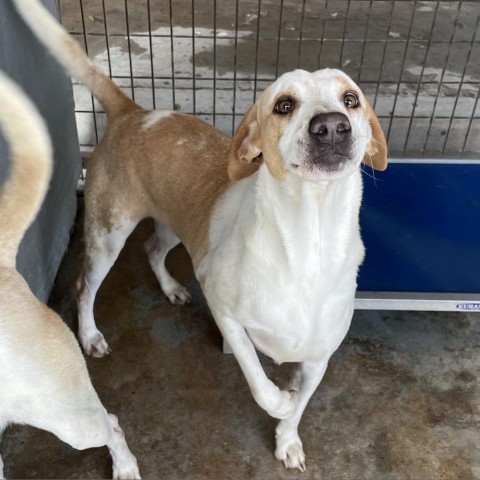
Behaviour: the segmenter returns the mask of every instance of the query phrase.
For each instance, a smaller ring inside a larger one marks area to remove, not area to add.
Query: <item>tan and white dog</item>
[[[51,432],[75,448],[82,449],[107,445],[113,460],[113,477],[125,479],[140,478],[136,459],[129,450],[123,433],[115,416],[106,412],[91,383],[82,353],[74,336],[59,317],[33,295],[24,279],[15,269],[17,249],[26,230],[37,214],[48,187],[52,165],[50,140],[44,123],[34,107],[19,88],[0,73],[0,125],[10,143],[12,163],[10,176],[0,191],[0,432],[10,423],[28,424]],[[3,478],[3,463],[0,456],[0,478]]]
[[[75,41],[51,18],[36,0],[13,0],[20,12],[39,39],[69,72],[87,86],[106,109],[109,125],[89,164],[85,192],[86,211],[84,271],[79,283],[79,337],[86,352],[103,357],[110,349],[95,324],[93,313],[94,296],[130,234],[142,217],[154,217],[157,230],[146,246],[152,267],[166,296],[174,303],[188,302],[191,296],[166,270],[164,260],[169,250],[182,241],[192,258],[194,269],[217,324],[235,354],[257,403],[272,416],[281,419],[276,430],[276,457],[288,467],[305,470],[305,457],[297,428],[308,401],[323,377],[329,358],[343,340],[351,322],[358,267],[365,255],[357,221],[362,194],[361,161],[379,170],[386,169],[387,157],[385,139],[377,118],[357,85],[345,74],[332,68],[310,73],[300,70],[285,74],[265,90],[254,106],[247,112],[232,141],[216,129],[191,116],[175,112],[146,111],[127,98],[115,84],[90,62]],[[267,377],[258,359],[256,348],[278,362],[300,362],[287,389],[282,391]]]

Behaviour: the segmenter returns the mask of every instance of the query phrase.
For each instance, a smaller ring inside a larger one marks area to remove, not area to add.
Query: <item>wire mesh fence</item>
[[[264,88],[284,72],[297,68],[312,70],[329,67],[342,69],[356,81],[375,108],[387,136],[391,156],[403,158],[419,158],[480,159],[480,109],[479,100],[480,78],[480,3],[476,1],[356,0],[146,0],[59,0],[62,24],[85,48],[90,58],[109,75],[138,103],[145,108],[174,109],[195,114],[230,134]],[[96,144],[105,126],[105,116],[83,85],[74,84],[74,92],[80,143],[85,149]]]

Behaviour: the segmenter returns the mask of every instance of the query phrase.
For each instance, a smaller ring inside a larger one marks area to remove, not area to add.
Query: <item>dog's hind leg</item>
[[[162,290],[172,304],[183,304],[191,302],[191,297],[187,289],[177,282],[170,274],[166,268],[165,263],[166,256],[171,249],[181,242],[167,227],[157,220],[155,223],[155,232],[145,244],[145,249],[148,255],[150,264],[158,280]]]
[[[117,417],[112,414],[108,414],[108,420],[113,430],[113,434],[110,440],[107,444],[112,459],[113,467],[113,479],[138,479],[140,476],[135,456],[130,451],[126,442],[124,433],[119,425]]]
[[[117,258],[127,238],[136,226],[138,222],[128,219],[123,219],[116,222],[116,226],[108,230],[92,225],[86,219],[85,226],[85,254],[83,271],[77,285],[78,291],[77,301],[79,326],[79,338],[85,352],[95,357],[101,357],[109,353],[110,349],[102,334],[96,327],[94,316],[94,303],[96,294],[101,284]]]
[[[98,399],[96,408],[79,408],[75,411],[63,413],[51,418],[39,427],[54,433],[60,439],[74,448],[79,450],[107,446],[109,450],[112,460],[113,479],[139,479],[140,475],[136,458],[130,450],[125,439],[125,435],[119,424],[116,415],[108,414]],[[34,425],[34,422],[26,422]]]

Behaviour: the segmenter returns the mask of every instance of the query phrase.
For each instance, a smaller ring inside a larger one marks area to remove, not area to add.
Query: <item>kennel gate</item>
[[[391,164],[385,173],[364,171],[365,196],[361,214],[362,232],[368,254],[360,272],[356,307],[364,308],[447,310],[480,310],[480,184],[480,113],[479,98],[480,76],[480,3],[472,1],[361,0],[177,0],[59,0],[62,22],[84,47],[94,62],[99,65],[136,101],[145,108],[174,109],[197,115],[231,135],[245,112],[266,86],[284,72],[297,68],[312,70],[329,66],[344,70],[357,82],[375,109],[388,140]],[[82,85],[74,84],[79,139],[85,156],[98,141],[105,127],[105,115]]]

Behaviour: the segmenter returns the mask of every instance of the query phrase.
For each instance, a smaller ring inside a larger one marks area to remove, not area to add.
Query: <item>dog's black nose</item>
[[[335,112],[337,113],[325,113],[317,115],[310,120],[309,130],[313,137],[322,143],[340,143],[350,136],[351,130],[351,126],[349,120],[344,114]]]

